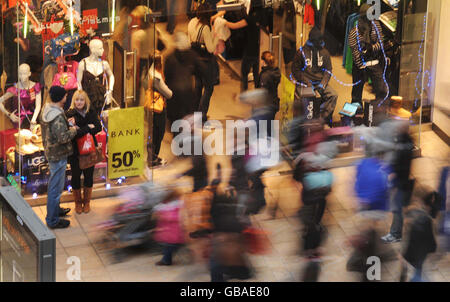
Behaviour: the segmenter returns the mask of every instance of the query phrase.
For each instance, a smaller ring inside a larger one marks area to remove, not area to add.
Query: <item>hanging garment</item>
[[[82,82],[82,87],[84,91],[88,94],[91,104],[99,115],[101,111],[105,102],[106,86],[105,71],[96,76],[87,70],[86,61],[87,60],[83,60],[84,68]],[[103,67],[103,61],[102,64]]]
[[[303,23],[305,24],[307,23],[312,26],[314,27],[315,23],[315,15],[314,10],[311,4],[306,4],[305,6],[305,10]]]
[[[353,28],[354,27],[357,17],[359,16],[358,13],[354,13],[350,15],[349,15],[347,19],[346,28],[345,39],[344,43],[343,56],[343,64],[344,68],[346,65],[346,61],[347,53],[349,49],[348,42],[348,35],[352,27]]]
[[[34,113],[35,107],[36,96],[40,93],[41,87],[39,83],[35,83],[34,86],[29,89],[20,89],[20,99],[21,105],[19,117],[21,122],[21,128],[28,128],[30,124],[29,123]],[[18,91],[17,84],[7,89],[7,93],[8,92],[14,95],[13,100],[13,108],[17,109],[19,105],[18,102]],[[18,129],[18,123],[13,126]]]

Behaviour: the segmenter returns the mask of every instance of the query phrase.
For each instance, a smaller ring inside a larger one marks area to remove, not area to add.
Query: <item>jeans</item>
[[[398,188],[396,188],[393,197],[391,201],[391,208],[393,215],[393,219],[392,224],[390,230],[390,234],[395,237],[398,238],[402,238],[403,224],[403,212],[402,214],[403,204],[407,196],[407,192]]]
[[[67,163],[67,158],[59,161],[53,162],[49,161],[50,176],[48,186],[47,211],[46,221],[47,225],[51,227],[56,225],[59,221],[60,198],[64,188],[66,167]]]
[[[250,71],[251,68],[253,72],[253,74],[255,86],[259,83],[259,61],[257,57],[252,57],[244,56],[242,60],[241,71],[241,92],[247,91],[248,87],[248,75]]]
[[[174,0],[168,0],[166,5],[168,21],[167,26],[167,28],[166,28],[169,33],[171,33],[175,30],[176,24],[176,17],[175,13],[176,3],[178,1]]]
[[[163,257],[162,261],[165,263],[170,264],[172,264],[172,257],[173,253],[177,251],[181,246],[180,244],[165,244],[163,250]]]
[[[214,86],[208,83],[206,79],[202,78],[203,77],[196,76],[195,80],[195,84],[196,98],[195,102],[193,105],[194,109],[193,107],[194,112],[201,110],[202,114],[202,120],[205,121],[207,120],[207,115],[209,108],[210,100],[212,96],[214,88]]]
[[[370,76],[372,81],[375,92],[376,98],[378,100],[383,100],[386,96],[388,88],[385,83],[383,79],[383,67],[379,64],[375,66],[369,67],[364,68],[366,69],[359,69],[354,63],[352,71],[353,83],[361,81],[359,84],[352,87],[352,103],[356,102],[362,105],[362,96],[364,85]]]
[[[330,86],[328,84],[321,95],[322,99],[322,101],[320,107],[320,109],[321,117],[326,120],[327,123],[331,119],[337,103],[338,95],[334,89]]]

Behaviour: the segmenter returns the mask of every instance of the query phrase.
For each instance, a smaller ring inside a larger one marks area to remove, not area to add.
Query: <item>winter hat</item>
[[[310,31],[309,35],[309,39],[308,43],[312,46],[319,48],[324,47],[323,35],[319,28],[315,27]]]
[[[315,27],[313,28],[312,28],[309,34],[309,40],[314,41],[319,41],[323,39],[321,31],[316,27]]]
[[[52,86],[49,91],[50,96],[51,100],[53,103],[57,103],[61,101],[67,93],[66,91],[63,87],[57,86]]]

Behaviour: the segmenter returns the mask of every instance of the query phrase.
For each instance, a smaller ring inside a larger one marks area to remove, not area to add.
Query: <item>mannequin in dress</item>
[[[7,89],[6,93],[0,99],[0,109],[4,114],[8,116],[14,125],[15,129],[19,127],[19,121],[20,119],[22,129],[27,128],[34,129],[37,124],[37,119],[41,109],[41,88],[39,83],[32,82],[30,79],[31,73],[30,66],[27,64],[23,64],[19,66],[18,73],[18,82],[13,86]],[[14,108],[12,112],[8,112],[3,103],[10,98],[15,98]],[[18,114],[18,90],[20,94],[20,101],[21,103],[20,114]]]
[[[104,52],[103,43],[100,39],[95,39],[89,42],[90,56],[84,59],[79,63],[77,77],[78,85],[78,89],[86,91],[91,101],[91,104],[98,114],[100,114],[106,98],[106,104],[109,105],[112,99],[112,92],[114,85],[114,76],[108,62],[101,59]]]

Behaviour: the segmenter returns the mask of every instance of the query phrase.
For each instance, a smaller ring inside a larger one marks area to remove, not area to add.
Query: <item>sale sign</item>
[[[109,111],[108,116],[108,179],[114,179],[122,177],[140,176],[143,171],[144,165],[144,107],[134,107],[125,109],[113,110]]]

